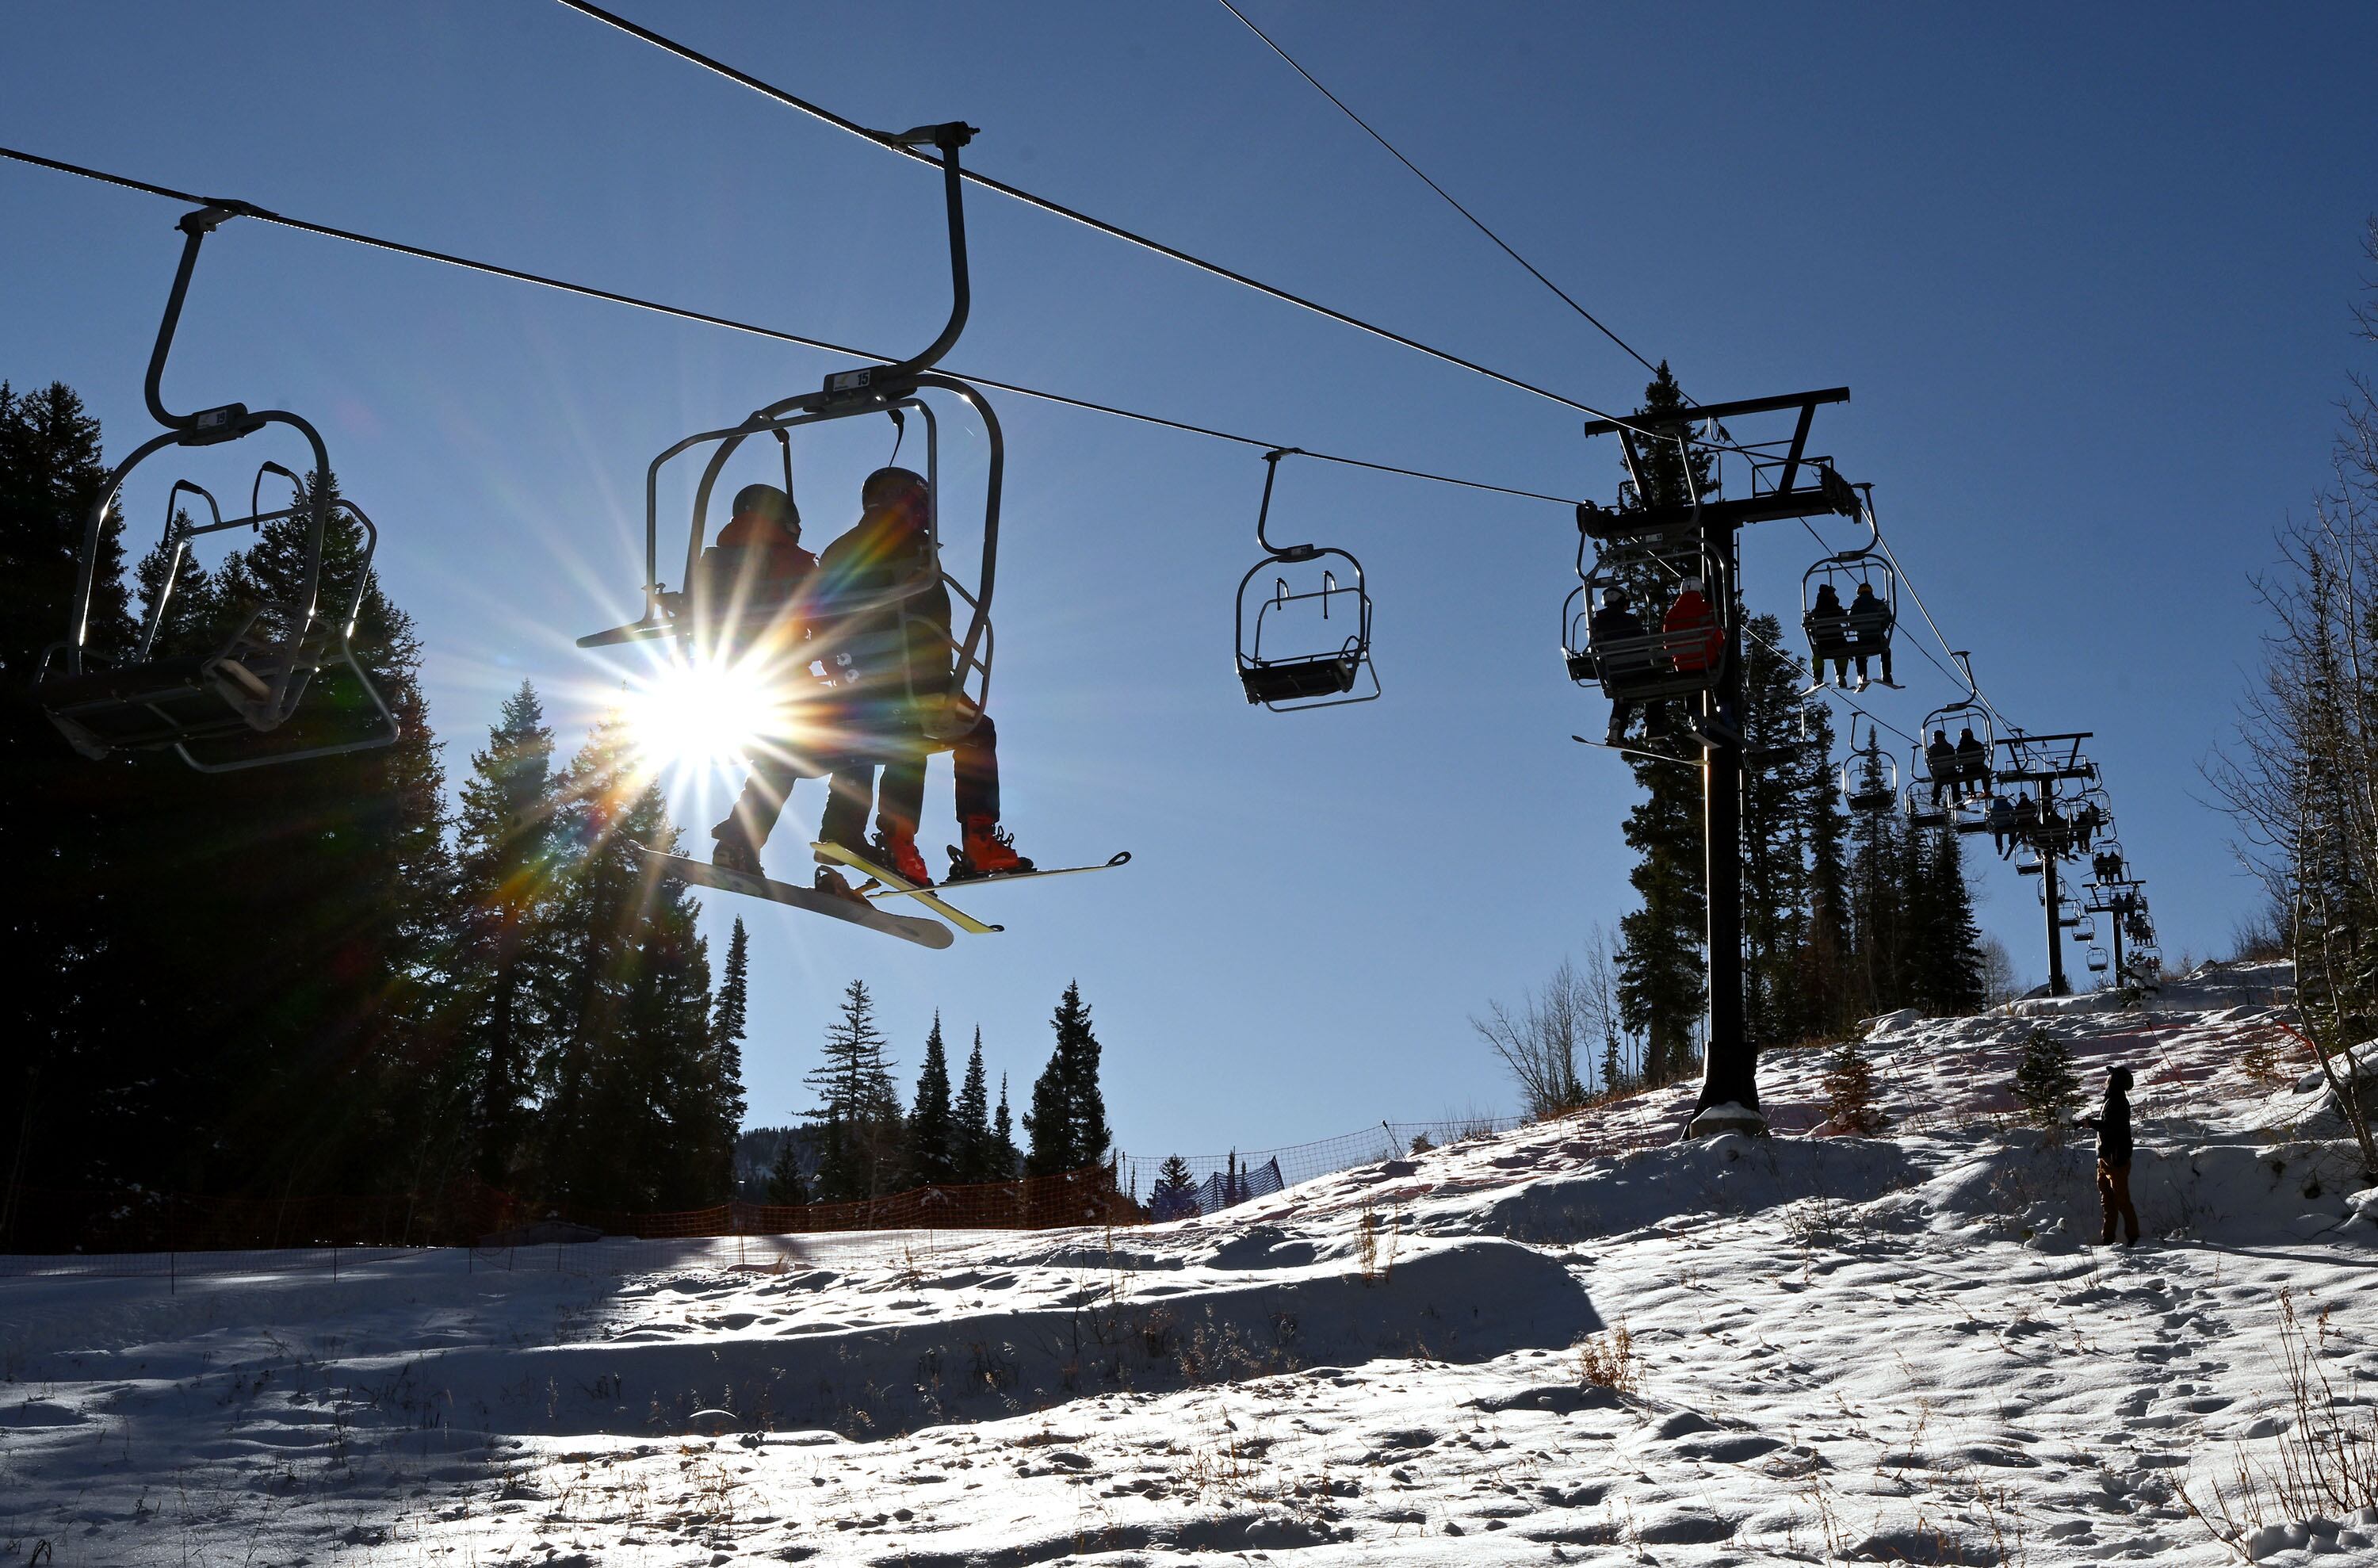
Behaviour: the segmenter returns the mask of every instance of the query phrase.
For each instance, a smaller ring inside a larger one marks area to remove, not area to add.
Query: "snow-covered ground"
[[[1150,1563],[1215,1550],[1309,1563],[1938,1562],[2216,1563],[2239,1557],[2192,1514],[2246,1465],[2276,1468],[2306,1429],[2378,1422],[2378,1213],[2294,1043],[2274,1027],[2284,970],[2208,972],[2132,1013],[2080,999],[1969,1020],[1880,1019],[1868,1043],[1895,1124],[1881,1139],[1780,1137],[1630,1148],[1674,1130],[1685,1103],[1673,1093],[1319,1180],[1217,1217],[1136,1230],[799,1239],[787,1252],[686,1242],[665,1268],[582,1273],[567,1248],[491,1272],[447,1253],[365,1258],[341,1269],[164,1281],[18,1278],[0,1283],[0,1563],[715,1564],[784,1561],[1004,1568],[1072,1559]],[[2137,1202],[2151,1239],[2134,1250],[2099,1249],[2087,1147],[2003,1125],[2016,1043],[2041,1022],[2072,1042],[2092,1091],[2115,1059],[2138,1073]],[[2240,1546],[2274,1562],[2378,1560],[2378,1515],[2266,1497]],[[1775,1054],[1761,1073],[1779,1127],[1813,1126],[1820,1053]],[[2276,1047],[2282,1081],[2240,1065],[2256,1043]]]

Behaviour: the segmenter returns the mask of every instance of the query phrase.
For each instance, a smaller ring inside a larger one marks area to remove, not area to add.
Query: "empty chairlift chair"
[[[377,527],[352,501],[332,500],[318,481],[331,471],[325,445],[314,427],[294,414],[230,404],[178,416],[162,405],[161,381],[203,236],[244,209],[224,204],[198,210],[179,221],[186,243],[149,367],[145,390],[149,410],[166,429],[134,451],[107,476],[90,511],[80,552],[67,637],[45,652],[36,677],[35,698],[75,750],[96,760],[124,752],[170,751],[199,771],[222,772],[392,744],[401,728],[353,650],[352,637],[378,542]],[[166,448],[198,448],[235,441],[276,425],[294,429],[308,445],[316,482],[310,491],[292,470],[269,460],[258,468],[248,514],[225,520],[210,491],[181,479],[168,491],[163,540],[167,567],[130,657],[108,669],[90,643],[90,613],[110,513],[129,475]],[[302,548],[301,566],[280,600],[240,606],[230,624],[215,628],[198,650],[160,648],[173,588],[194,541],[226,530],[291,525]],[[334,519],[355,541],[339,568],[353,579],[343,603],[325,612],[325,552]],[[267,512],[260,505],[261,484],[268,472],[290,480],[295,492],[291,505]],[[194,522],[180,502],[186,493],[206,502],[207,522]],[[316,679],[334,670],[341,692],[326,701]],[[311,717],[284,731],[303,707]]]
[[[1278,711],[1327,706],[1375,700],[1381,691],[1371,652],[1373,606],[1359,561],[1345,549],[1309,544],[1277,546],[1267,538],[1268,512],[1280,460],[1297,449],[1279,449],[1266,453],[1267,471],[1256,534],[1265,556],[1242,579],[1236,600],[1235,663],[1246,701]],[[1335,558],[1349,575],[1341,582],[1336,567],[1321,564]],[[1268,587],[1258,587],[1257,579],[1270,573]]]
[[[1880,813],[1891,811],[1899,799],[1900,782],[1895,759],[1880,751],[1878,734],[1870,733],[1868,747],[1850,753],[1840,765],[1837,777],[1841,796],[1851,810],[1862,813]]]

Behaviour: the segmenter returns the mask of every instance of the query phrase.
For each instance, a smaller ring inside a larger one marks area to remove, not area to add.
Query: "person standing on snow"
[[[2133,1155],[2131,1110],[2126,1093],[2133,1080],[2128,1067],[2116,1066],[2109,1069],[2104,1104],[2098,1116],[2079,1117],[2077,1125],[2092,1128],[2096,1132],[2096,1178],[2103,1217],[2102,1246],[2115,1243],[2118,1216],[2124,1226],[2124,1247],[2134,1246],[2142,1235],[2140,1224],[2128,1188]]]

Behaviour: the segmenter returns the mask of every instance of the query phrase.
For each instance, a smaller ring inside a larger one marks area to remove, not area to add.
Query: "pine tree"
[[[1908,951],[1906,916],[1906,847],[1901,817],[1892,813],[1861,811],[1850,819],[1847,892],[1852,946],[1847,980],[1852,1008],[1864,1015],[1904,1006],[1905,964]],[[1882,779],[1878,763],[1868,758],[1857,764],[1860,785]]]
[[[822,1063],[804,1080],[819,1093],[820,1104],[812,1114],[823,1141],[815,1193],[818,1201],[849,1201],[874,1198],[890,1190],[898,1174],[900,1116],[884,1041],[874,1022],[872,998],[862,980],[854,979],[846,990],[840,1018],[828,1026]]]
[[[1783,628],[1773,616],[1761,615],[1749,621],[1746,642],[1745,766],[1742,821],[1742,891],[1746,1027],[1749,1041],[1762,1046],[1805,1039],[1815,1031],[1804,990],[1801,955],[1808,929],[1807,820],[1802,806],[1810,768],[1824,769],[1829,759],[1804,742],[1805,705],[1799,694],[1808,675],[1796,657],[1775,651],[1783,643]]]
[[[555,919],[570,938],[557,967],[555,1007],[564,1021],[542,1075],[549,1088],[538,1131],[546,1193],[584,1205],[608,1209],[679,1209],[715,1203],[730,1189],[737,1087],[722,1083],[712,1030],[709,964],[689,889],[676,878],[647,875],[635,845],[673,851],[679,842],[657,788],[636,765],[632,739],[617,715],[599,724],[563,775],[558,825],[565,853]]]
[[[106,481],[99,423],[63,382],[20,395],[0,381],[0,872],[14,893],[0,907],[10,978],[0,1001],[0,1184],[31,1177],[63,1188],[160,1180],[191,1134],[186,1116],[202,1088],[203,1066],[142,1016],[155,983],[125,926],[128,917],[153,930],[184,911],[174,882],[144,876],[139,844],[122,827],[122,809],[136,802],[163,828],[197,825],[142,785],[162,771],[125,763],[95,764],[71,752],[28,694],[44,650],[66,631],[76,579],[75,556]],[[88,634],[94,666],[115,664],[132,645],[134,627],[121,579],[123,516],[111,506],[102,529]],[[10,1211],[0,1192],[0,1221]]]
[[[449,1013],[457,1017],[457,1043],[477,1074],[478,1175],[489,1183],[509,1184],[533,1067],[552,1048],[551,1019],[539,1002],[550,996],[558,935],[552,929],[555,789],[552,774],[553,736],[534,687],[525,681],[506,702],[485,750],[473,755],[471,775],[462,785],[458,823],[458,937],[445,980]]]
[[[1062,1044],[1053,1053],[1032,1087],[1030,1106],[1022,1118],[1028,1142],[1024,1164],[1025,1175],[1036,1176],[1062,1174],[1080,1168],[1071,1136],[1065,1066]]]
[[[1013,1170],[998,1170],[992,1148],[987,1076],[983,1058],[980,1029],[978,1024],[960,1092],[954,1107],[952,1138],[961,1155],[958,1182],[979,1183],[1006,1179]]]
[[[473,1163],[470,1067],[440,1044],[438,1012],[457,921],[441,765],[419,681],[421,649],[411,621],[365,567],[366,534],[340,502],[335,476],[316,473],[293,488],[292,514],[270,522],[211,573],[212,614],[246,602],[282,607],[306,602],[314,501],[330,508],[320,552],[319,605],[357,605],[352,647],[402,730],[397,743],[171,789],[174,805],[142,827],[136,864],[175,867],[175,893],[123,923],[126,948],[140,950],[148,1028],[173,1041],[200,1086],[186,1104],[191,1123],[204,1128],[170,1184],[274,1191],[431,1189]],[[362,728],[363,694],[351,674],[328,667],[308,686],[304,707],[273,734],[276,746],[349,739]],[[190,932],[237,934],[233,962],[221,943],[190,941]]]
[[[1169,1156],[1160,1166],[1150,1194],[1149,1218],[1158,1223],[1189,1217],[1200,1212],[1195,1196],[1197,1184],[1186,1161],[1177,1153]]]
[[[1821,1083],[1829,1118],[1837,1128],[1859,1136],[1875,1136],[1887,1125],[1879,1106],[1879,1092],[1870,1061],[1853,1041],[1844,1041],[1826,1059]]]
[[[2025,1038],[2012,1089],[2028,1122],[2039,1127],[2056,1127],[2067,1117],[2081,1096],[2081,1087],[2069,1046],[2043,1026],[2035,1026]]]
[[[959,1181],[965,1151],[952,1103],[951,1087],[938,1009],[926,1042],[912,1112],[907,1124],[907,1181],[917,1185],[946,1185]]]
[[[1807,708],[1809,766],[1802,777],[1801,814],[1808,848],[1807,930],[1801,989],[1807,1009],[1809,1034],[1844,1031],[1856,1013],[1849,979],[1854,945],[1845,844],[1848,826],[1832,769],[1833,733],[1829,708],[1812,702]]]
[[[1004,1182],[1015,1178],[1022,1163],[1023,1157],[1014,1140],[1006,1074],[1003,1074],[999,1098],[991,1124],[991,1135],[987,1147],[992,1180]]]
[[[739,1131],[748,1108],[741,1082],[742,1043],[747,1036],[749,947],[746,927],[739,915],[733,923],[727,962],[712,1011],[711,1034],[715,1059],[715,1070],[725,1097],[720,1110]]]
[[[808,1185],[801,1169],[799,1141],[788,1128],[771,1168],[767,1186],[768,1202],[774,1205],[790,1207],[808,1205],[811,1200]]]
[[[1912,871],[1922,886],[1922,946],[1914,959],[1910,1002],[1940,1017],[1973,1013],[1983,1006],[1986,993],[1985,960],[1966,877],[1961,838],[1956,833],[1937,830]]]
[[[1092,1029],[1088,1007],[1081,999],[1077,982],[1070,983],[1051,1020],[1057,1039],[1050,1062],[1033,1087],[1032,1108],[1024,1118],[1030,1145],[1025,1164],[1028,1175],[1052,1175],[1087,1168],[1104,1161],[1111,1140],[1099,1079],[1101,1048]]]

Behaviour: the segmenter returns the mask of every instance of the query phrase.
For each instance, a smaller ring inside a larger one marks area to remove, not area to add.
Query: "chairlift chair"
[[[1826,664],[1888,657],[1897,615],[1897,574],[1886,559],[1875,553],[1880,539],[1870,506],[1860,506],[1857,516],[1870,527],[1870,540],[1857,549],[1830,555],[1808,568],[1802,580],[1803,628],[1810,647],[1813,683],[1810,692],[1824,686]],[[1850,611],[1860,587],[1868,589],[1883,609],[1880,623],[1856,624]],[[1818,607],[1822,589],[1832,587],[1840,614],[1819,614]]]
[[[1280,458],[1299,453],[1292,447],[1266,453],[1267,471],[1257,525],[1258,544],[1267,553],[1242,579],[1236,600],[1236,667],[1247,701],[1279,712],[1375,700],[1381,691],[1371,652],[1373,606],[1359,561],[1346,549],[1308,544],[1279,546],[1267,539],[1267,520]],[[1317,583],[1304,571],[1294,585],[1285,572],[1274,574],[1269,590],[1249,597],[1258,577],[1278,568],[1308,568],[1331,558],[1343,561],[1351,580],[1340,583],[1335,568],[1321,566]],[[1366,675],[1369,690],[1360,689]]]
[[[1917,780],[1905,786],[1904,796],[1905,819],[1911,826],[1920,828],[1937,828],[1950,826],[1952,819],[1948,806],[1932,801],[1928,785]],[[1915,759],[1916,766],[1921,767],[1920,750]]]
[[[1900,797],[1900,779],[1895,759],[1880,751],[1878,735],[1870,734],[1868,747],[1848,753],[1838,766],[1837,778],[1841,794],[1851,810],[1865,813],[1888,812]]]
[[[1997,741],[1994,723],[1988,708],[1975,695],[1935,709],[1927,715],[1918,731],[1917,753],[1927,777],[1954,795],[1988,795],[1995,778],[1994,759]],[[1949,731],[1976,730],[1980,749],[1978,761],[1971,754],[1935,760],[1928,752],[1932,737],[1937,731],[1953,747],[1958,743]]]
[[[252,210],[223,202],[188,212],[177,223],[186,241],[148,368],[144,392],[150,414],[166,428],[118,463],[98,492],[77,560],[77,579],[67,638],[45,650],[35,677],[35,699],[78,753],[98,760],[121,752],[171,751],[198,772],[224,772],[386,746],[399,739],[402,728],[354,652],[352,638],[378,538],[376,525],[351,501],[331,501],[320,482],[331,470],[325,444],[314,426],[294,413],[228,404],[184,416],[168,413],[162,401],[162,379],[202,242],[222,222]],[[102,669],[89,643],[90,611],[109,514],[126,479],[141,464],[168,448],[198,448],[238,440],[277,424],[295,430],[310,447],[316,486],[310,496],[294,472],[270,460],[258,466],[247,514],[225,520],[211,492],[186,479],[177,480],[166,496],[166,571],[129,662]],[[174,584],[194,540],[221,532],[286,521],[301,524],[306,543],[303,569],[289,599],[246,606],[237,623],[202,653],[160,650],[157,645]],[[321,606],[325,542],[333,513],[339,513],[364,536],[352,592],[335,621]],[[309,690],[325,668],[335,668],[355,685],[349,713],[325,712],[311,732],[266,741],[299,713]],[[289,479],[297,493],[290,507],[262,509],[260,486],[269,472]],[[209,521],[191,523],[178,502],[186,492],[205,501]]]
[[[2092,973],[2104,974],[2110,969],[2110,959],[2106,949],[2100,947],[2092,946],[2087,949],[2085,960],[2088,969]]]
[[[1673,538],[1629,537],[1602,541],[1590,568],[1585,561],[1589,536],[1581,517],[1577,569],[1579,581],[1563,606],[1565,664],[1573,681],[1597,683],[1611,701],[1651,701],[1687,695],[1713,688],[1722,677],[1728,608],[1720,596],[1710,600],[1714,623],[1669,631],[1660,624],[1663,597],[1685,575],[1711,576],[1698,561],[1698,544],[1685,545]],[[1594,614],[1613,587],[1639,605],[1639,630],[1615,635],[1595,635]],[[1681,571],[1675,562],[1689,558],[1693,564]]]
[[[2075,940],[2085,942],[2095,941],[2096,935],[2094,915],[2084,912],[2072,924],[2071,928]]]
[[[712,654],[765,638],[792,646],[802,665],[822,658],[871,672],[903,671],[913,721],[879,732],[836,734],[837,759],[886,762],[911,759],[950,747],[987,709],[994,649],[991,621],[1004,461],[1003,433],[989,401],[972,384],[932,368],[961,334],[971,308],[959,154],[974,128],[954,122],[914,128],[893,139],[908,147],[933,147],[942,164],[952,281],[951,314],[936,339],[908,360],[830,373],[820,390],[770,403],[735,426],[693,433],[665,449],[647,464],[644,609],[638,621],[578,638],[581,648],[659,641]],[[710,502],[724,467],[746,440],[773,437],[784,453],[787,494],[794,495],[790,436],[805,427],[855,417],[886,416],[903,435],[910,413],[923,423],[929,546],[919,571],[873,595],[841,598],[824,609],[778,604],[747,604],[731,585],[730,552],[706,548]],[[947,572],[941,550],[939,420],[928,392],[944,392],[973,411],[984,431],[986,450],[980,565],[973,589]],[[671,459],[702,447],[711,449],[694,490],[681,589],[669,591],[659,575],[659,476]],[[939,641],[951,665],[945,682],[928,670],[914,650]],[[930,612],[939,589],[967,616],[963,634]]]

